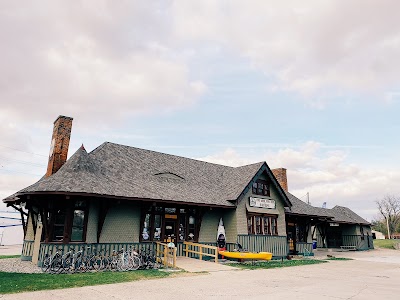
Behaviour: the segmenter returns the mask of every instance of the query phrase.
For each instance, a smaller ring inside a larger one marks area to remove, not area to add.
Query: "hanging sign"
[[[275,200],[270,199],[258,198],[254,197],[250,197],[250,201],[249,203],[251,207],[257,207],[271,209],[275,209]]]

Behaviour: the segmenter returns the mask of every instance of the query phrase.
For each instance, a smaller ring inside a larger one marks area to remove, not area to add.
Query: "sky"
[[[0,197],[4,198],[37,181],[46,171],[53,124],[58,115],[74,117],[69,157],[83,144],[89,152],[106,141],[234,166],[266,161],[271,168],[287,168],[289,191],[304,201],[308,192],[311,205],[320,206],[326,201],[328,209],[338,205],[347,206],[369,221],[379,216],[375,201],[388,194],[400,195],[400,143],[398,138],[400,129],[400,36],[399,1],[380,0],[240,1],[104,1],[20,1],[2,0],[0,6]],[[8,210],[1,202],[0,211]]]

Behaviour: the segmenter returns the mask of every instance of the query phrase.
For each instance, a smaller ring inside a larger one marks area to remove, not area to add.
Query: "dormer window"
[[[252,193],[256,195],[269,196],[270,196],[270,193],[269,184],[267,181],[263,180],[258,180],[252,184]]]

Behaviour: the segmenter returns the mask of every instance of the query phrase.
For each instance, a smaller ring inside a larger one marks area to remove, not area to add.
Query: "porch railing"
[[[306,255],[314,255],[309,253],[313,253],[313,243],[299,242],[297,242],[296,245],[296,250],[298,254],[303,255],[306,253],[308,254]]]
[[[117,251],[123,248],[127,250],[130,246],[138,250],[143,249],[147,251],[149,250],[154,251],[155,249],[155,243],[75,243],[71,244],[49,243],[42,243],[40,246],[38,262],[39,267],[47,254],[51,255],[53,253],[59,248],[62,255],[63,254],[72,249],[77,251],[84,247],[87,252],[86,247],[92,248],[88,251],[94,251],[98,252],[102,250],[105,255],[111,255],[113,250]]]
[[[275,258],[286,257],[288,254],[288,247],[287,240],[286,236],[275,236],[253,235],[238,235],[237,241],[241,244],[243,248],[247,249],[251,252],[271,252]]]
[[[342,238],[342,246],[355,246],[357,250],[364,250],[373,249],[373,241],[372,236],[363,235],[343,235]]]
[[[32,259],[33,252],[34,246],[34,241],[32,240],[24,240],[21,254],[21,260],[26,261],[31,261]]]
[[[342,235],[341,245],[339,246],[353,246],[358,250],[365,250],[372,249],[374,248],[373,244],[373,240],[372,236],[364,235],[364,238],[360,235]],[[319,235],[317,235],[317,245],[318,249],[323,247],[322,237]]]
[[[197,256],[201,261],[203,258],[203,256],[210,257],[214,258],[215,262],[218,263],[218,248],[215,246],[211,246],[203,244],[190,242],[183,242],[185,255],[187,257],[189,257],[190,252],[191,253]]]

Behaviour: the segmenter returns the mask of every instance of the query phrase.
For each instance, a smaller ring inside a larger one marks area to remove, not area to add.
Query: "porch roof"
[[[357,224],[370,225],[370,223],[358,215],[350,209],[346,207],[338,206],[336,206],[331,209],[329,209],[330,213],[334,216],[334,220],[335,222],[344,223],[350,223]]]
[[[332,222],[370,225],[370,223],[358,215],[349,208],[340,206],[336,206],[331,209],[315,207],[308,204],[299,199],[287,191],[286,193],[292,204],[292,207],[287,209],[285,213],[289,214],[306,216],[315,217],[324,217],[328,219]]]

